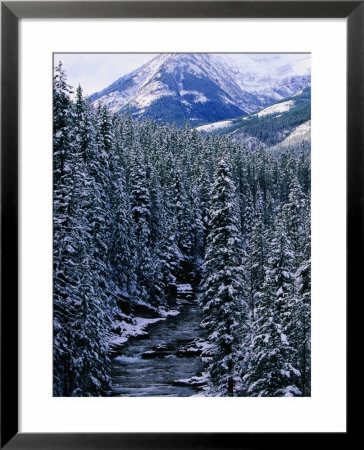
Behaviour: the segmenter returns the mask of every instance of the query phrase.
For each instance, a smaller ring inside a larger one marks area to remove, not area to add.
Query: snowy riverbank
[[[149,326],[157,322],[166,320],[167,317],[171,316],[175,316],[181,313],[177,310],[167,310],[161,309],[158,311],[161,317],[154,318],[134,317],[130,323],[124,321],[120,321],[115,324],[115,329],[119,330],[120,334],[112,336],[109,342],[110,347],[114,350],[118,348],[122,345],[126,343],[130,338],[134,338],[140,336],[144,336],[148,334],[147,330]]]

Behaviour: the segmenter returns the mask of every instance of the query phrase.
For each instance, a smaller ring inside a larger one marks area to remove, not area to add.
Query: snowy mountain
[[[293,96],[273,104],[247,116],[239,117],[230,120],[220,121],[196,127],[198,131],[215,134],[221,134],[230,135],[235,142],[243,143],[248,147],[253,149],[258,146],[269,147],[290,147],[299,145],[301,141],[310,142],[311,96],[311,88],[307,87]]]
[[[225,63],[241,88],[246,90],[262,101],[262,106],[266,106],[270,104],[291,96],[310,85],[311,79],[311,58],[309,54],[225,54],[218,57]]]
[[[134,117],[151,117],[160,122],[174,122],[181,124],[188,120],[195,125],[199,125],[245,115],[255,112],[277,101],[290,96],[310,85],[310,56],[306,54],[298,55],[259,55],[241,54],[237,55],[201,54],[160,54],[138,69],[122,77],[103,90],[90,96],[90,100],[96,105],[105,104],[115,112],[123,112],[129,109]]]

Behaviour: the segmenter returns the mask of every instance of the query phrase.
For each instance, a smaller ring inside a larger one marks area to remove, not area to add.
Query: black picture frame
[[[261,448],[279,444],[281,448],[307,444],[310,434],[283,434],[229,433],[111,433],[18,433],[18,426],[18,196],[18,21],[22,18],[251,18],[347,18],[347,245],[347,306],[357,292],[363,270],[363,208],[364,190],[363,186],[364,102],[364,1],[236,1],[84,1],[28,2],[17,1],[1,2],[1,220],[1,448],[14,449],[150,449]],[[348,419],[347,433],[332,433],[337,445],[346,446],[350,431]],[[315,433],[315,443],[325,440],[327,446],[327,434]]]

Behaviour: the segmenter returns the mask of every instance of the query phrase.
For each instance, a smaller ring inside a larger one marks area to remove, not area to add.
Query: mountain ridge
[[[213,134],[224,134],[230,136],[233,141],[245,144],[249,148],[253,149],[259,146],[274,148],[281,146],[295,146],[301,141],[309,141],[310,131],[311,109],[311,88],[307,87],[293,96],[282,100],[271,105],[255,113],[246,116],[233,118],[226,120],[196,127],[197,131]]]
[[[132,72],[121,77],[103,90],[93,94],[89,98],[94,105],[107,105],[114,113],[123,113],[128,109],[135,118],[147,117],[152,118],[159,122],[176,123],[180,125],[188,121],[194,126],[253,113],[278,100],[292,95],[310,85],[309,56],[305,55],[294,64],[303,66],[298,72],[293,63],[288,61],[279,62],[270,54],[271,74],[266,74],[261,68],[268,63],[263,59],[245,61],[242,54],[240,59],[236,56],[212,54],[208,53],[168,54],[162,53]]]

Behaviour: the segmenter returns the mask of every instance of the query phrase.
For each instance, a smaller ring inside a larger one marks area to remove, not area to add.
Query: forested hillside
[[[229,135],[233,141],[248,146],[251,150],[261,146],[268,148],[275,146],[277,151],[287,137],[298,127],[308,123],[311,118],[311,88],[307,87],[293,97],[289,97],[279,102],[277,102],[258,112],[245,117],[236,117],[230,120],[210,124],[197,127],[198,131],[207,132],[211,134],[222,134]],[[301,147],[301,142],[290,142],[290,147],[295,150]],[[307,139],[305,145],[309,147]]]
[[[202,356],[207,383],[202,390],[205,396],[310,396],[310,156],[308,152],[292,153],[287,150],[277,156],[261,148],[253,152],[223,136],[204,135],[188,126],[159,125],[153,120],[133,120],[129,114],[114,115],[104,106],[95,108],[84,98],[80,86],[75,100],[71,100],[71,89],[61,64],[55,68],[54,85],[54,396],[108,396],[111,391],[111,360],[115,351],[115,338],[123,334],[126,324],[133,325],[138,317],[158,317],[169,311],[174,284],[188,281],[199,288],[206,344]]]

